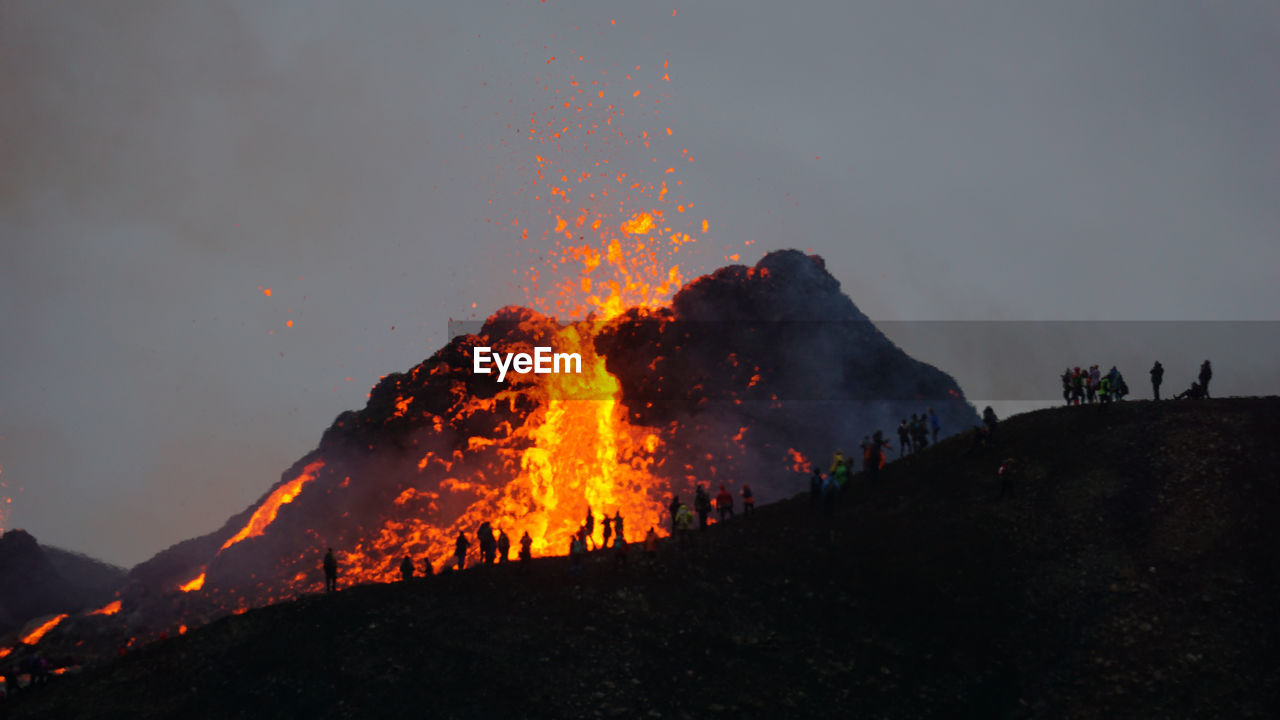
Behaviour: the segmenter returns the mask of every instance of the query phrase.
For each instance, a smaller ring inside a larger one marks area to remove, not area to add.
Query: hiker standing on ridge
[[[460,531],[455,542],[455,557],[458,571],[465,569],[466,554],[470,544],[462,531]]]
[[[831,474],[835,472],[837,466],[845,462],[844,456],[841,450],[837,450],[834,454],[832,462],[827,474]]]
[[[477,534],[481,555],[481,565],[493,564],[495,557],[495,550],[496,542],[493,534],[491,525],[488,521],[484,521],[478,528]]]
[[[922,413],[916,421],[912,429],[914,447],[917,452],[926,448],[929,444],[927,423],[927,419],[926,415]]]
[[[875,483],[878,478],[878,472],[880,468],[884,463],[884,455],[883,450],[887,443],[883,439],[882,433],[878,428],[872,436],[871,441],[866,447],[864,454],[864,471],[867,475],[871,483]]]
[[[595,524],[595,518],[589,505],[585,522],[582,527],[584,536],[583,538],[585,550],[589,550],[596,545],[593,536]],[[589,541],[590,546],[585,545]]]
[[[1150,371],[1151,380],[1153,391],[1154,400],[1160,400],[1160,388],[1163,378],[1164,370],[1162,364],[1157,360],[1152,367]]]
[[[1070,368],[1067,368],[1061,376],[1063,398],[1065,403],[1069,406],[1072,401],[1072,376]]]
[[[651,526],[644,540],[644,553],[645,557],[649,562],[653,562],[657,555],[658,543],[658,537],[654,528]]]
[[[744,484],[741,491],[743,502],[744,517],[753,513],[754,509],[754,497],[749,485]]]
[[[675,520],[680,551],[684,551],[689,547],[691,542],[691,531],[694,521],[693,514],[689,509],[687,505],[680,504],[675,515]]]
[[[936,444],[938,439],[938,435],[941,429],[939,419],[936,413],[931,406],[928,410],[928,415],[933,443]]]
[[[674,536],[677,530],[677,520],[676,520],[679,508],[683,505],[679,500],[677,495],[673,494],[668,507],[671,517],[671,534]]]
[[[823,483],[823,476],[818,466],[814,464],[811,468],[810,485],[811,500],[815,505],[819,503],[821,498]]]
[[[322,565],[325,578],[325,586],[326,592],[336,591],[337,565],[335,556],[332,548],[328,548],[327,552],[323,558]]]
[[[836,465],[834,469],[828,476],[828,480],[834,481],[838,489],[842,491],[849,485],[849,478],[852,472],[851,461],[842,458],[840,462]],[[824,486],[824,494],[825,492],[825,484]]]
[[[523,565],[524,564],[531,560],[531,550],[532,540],[526,529],[520,540],[520,546],[519,557]]]
[[[719,522],[724,523],[726,519],[734,516],[733,497],[724,484],[722,484],[719,492],[715,500],[719,515]]]
[[[982,421],[993,434],[998,421],[996,414],[991,406],[986,406],[983,411],[982,416]]]
[[[901,458],[909,449],[908,439],[909,435],[909,429],[905,417],[900,423],[897,429],[900,444],[899,451],[899,457]]]
[[[711,501],[708,491],[701,485],[697,485],[695,492],[694,510],[697,514],[699,527],[700,530],[705,530],[707,526],[707,520],[711,510]]]
[[[497,541],[497,559],[499,563],[507,563],[509,559],[510,542],[505,530],[500,529]]]
[[[603,530],[603,542],[601,546],[603,548],[608,548],[612,534],[612,518],[605,513],[603,516],[602,524]]]
[[[407,581],[413,578],[414,572],[414,564],[410,557],[407,554],[402,560],[400,564],[400,570],[402,581]]]
[[[615,547],[618,542],[625,542],[623,518],[619,510],[615,512],[613,526],[614,524],[615,544]]]
[[[1210,362],[1207,358],[1200,367],[1198,378],[1200,384],[1200,388],[1203,393],[1204,398],[1210,398],[1209,385],[1212,375]]]

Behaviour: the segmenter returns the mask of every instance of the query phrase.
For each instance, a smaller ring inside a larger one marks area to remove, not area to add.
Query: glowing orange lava
[[[28,645],[35,645],[51,630],[69,615],[61,614],[50,619],[22,638],[21,643]]]
[[[296,478],[276,489],[255,511],[246,526],[222,545],[219,552],[247,538],[260,536],[263,532],[275,519],[280,507],[293,501],[301,491],[305,484],[315,479],[317,472],[325,465],[320,460],[306,466],[301,474]]]
[[[202,571],[199,575],[186,583],[179,586],[179,590],[183,592],[191,592],[201,590],[204,584],[206,574]]]
[[[88,614],[93,615],[113,615],[119,612],[121,608],[121,600],[116,600]]]

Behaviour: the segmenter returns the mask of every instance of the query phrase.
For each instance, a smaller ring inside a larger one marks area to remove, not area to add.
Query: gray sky
[[[540,249],[493,219],[517,185],[511,171],[533,151],[519,145],[487,150],[544,104],[549,55],[583,55],[591,69],[671,68],[661,113],[635,122],[674,128],[673,140],[697,158],[681,168],[682,191],[713,230],[680,257],[686,278],[720,265],[731,252],[752,264],[768,250],[791,246],[818,252],[861,310],[879,320],[1280,320],[1280,7],[1276,3],[1096,2],[700,2],[687,6],[589,2],[361,3],[9,2],[0,3],[0,475],[12,502],[4,527],[25,527],[43,541],[130,565],[185,537],[209,531],[258,498],[344,409],[360,407],[378,376],[410,368],[444,343],[448,319],[482,315],[526,295],[513,284],[514,248]],[[952,368],[936,349],[922,358],[953,372],[973,397],[978,370]],[[1219,369],[1226,391],[1276,393],[1276,372],[1260,387],[1232,387]],[[1049,357],[1048,396],[1067,361]]]

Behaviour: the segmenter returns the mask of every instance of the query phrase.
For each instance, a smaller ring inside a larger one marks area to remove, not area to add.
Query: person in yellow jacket
[[[834,474],[837,467],[847,463],[841,450],[837,450],[833,456],[833,460],[830,467],[829,466],[828,474]]]
[[[694,524],[694,517],[692,512],[687,505],[681,504],[676,512],[675,523],[680,548],[683,550],[688,546],[691,540],[690,534]]]

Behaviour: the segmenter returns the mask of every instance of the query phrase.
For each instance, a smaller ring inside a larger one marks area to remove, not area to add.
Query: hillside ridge
[[[694,548],[683,553],[668,539],[651,565],[633,545],[626,569],[616,569],[610,552],[592,553],[582,576],[571,576],[566,557],[538,559],[529,566],[486,567],[403,583],[357,587],[229,617],[15,698],[8,717],[405,717],[430,714],[442,717],[694,717],[708,715],[836,717],[1268,717],[1280,710],[1280,639],[1273,616],[1280,596],[1279,509],[1280,397],[1056,408],[1016,416],[996,426],[993,447],[975,448],[964,434],[887,465],[874,488],[860,478],[828,518],[807,495],[807,477],[795,475],[796,495],[695,535]],[[1000,499],[996,467],[1010,457],[1017,468],[1014,497]]]

